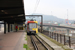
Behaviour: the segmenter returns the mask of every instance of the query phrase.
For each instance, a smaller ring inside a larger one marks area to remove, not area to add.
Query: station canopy
[[[23,0],[0,0],[0,21],[4,21],[8,23],[15,23],[13,22],[18,23],[22,22],[20,23],[25,22],[26,19],[25,18],[24,5]]]

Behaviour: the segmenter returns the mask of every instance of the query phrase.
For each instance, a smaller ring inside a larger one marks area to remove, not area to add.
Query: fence
[[[55,40],[58,42],[63,44],[69,46],[69,47],[74,46],[75,49],[75,37],[68,36],[63,34],[51,32],[47,30],[43,30],[43,32],[42,33]],[[42,32],[40,30],[42,29],[37,30],[40,32]]]

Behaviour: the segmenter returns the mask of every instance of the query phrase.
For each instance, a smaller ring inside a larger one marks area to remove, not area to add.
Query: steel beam
[[[10,24],[8,22],[8,32],[10,32]]]
[[[73,27],[71,27],[61,26],[49,25],[44,25],[42,26],[54,27],[59,28],[63,28],[75,30],[75,28]]]
[[[4,34],[6,34],[6,22],[4,22]]]
[[[41,17],[41,32],[42,34],[43,26],[43,16],[41,15],[24,15],[27,17],[35,17],[36,16]]]

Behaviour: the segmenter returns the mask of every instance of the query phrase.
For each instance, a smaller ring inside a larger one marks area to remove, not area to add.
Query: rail
[[[29,36],[31,37],[31,41],[33,44],[35,50],[38,50],[38,48],[35,42],[32,37],[33,36]]]
[[[40,43],[46,50],[49,50],[45,45],[37,36],[33,35],[31,35],[31,39],[32,42],[34,46],[35,50],[40,50],[40,49],[36,43],[36,41],[34,39],[36,38]],[[35,38],[33,37],[32,36],[35,36]],[[37,41],[37,43],[38,43],[38,42]],[[41,46],[41,48],[42,48],[42,47]]]

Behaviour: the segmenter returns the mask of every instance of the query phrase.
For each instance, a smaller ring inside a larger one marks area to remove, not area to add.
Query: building
[[[65,19],[65,23],[68,24],[69,23],[68,19]]]

